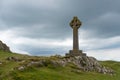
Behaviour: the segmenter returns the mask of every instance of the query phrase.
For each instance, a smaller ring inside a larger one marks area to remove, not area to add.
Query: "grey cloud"
[[[29,5],[26,3],[18,3],[16,4],[11,5],[13,6],[6,7],[8,8],[6,12],[6,10],[1,14],[1,18],[4,23],[9,26],[9,28],[13,28],[14,31],[14,28],[18,28],[16,32],[18,32],[18,36],[30,37],[37,38],[42,37],[40,38],[44,37],[42,36],[50,38],[51,36],[51,38],[55,37],[56,38],[62,36],[60,37],[64,36],[66,37],[68,36],[70,32],[66,33],[67,29],[68,29],[67,27],[69,26],[67,20],[68,22],[68,19],[66,19],[61,18],[65,16],[59,14],[59,10],[58,12],[55,10],[46,10],[45,8],[45,10],[38,6],[37,8],[35,5]],[[41,29],[41,26],[38,25],[42,25],[40,24],[44,25],[44,24],[48,26],[46,27],[45,27]],[[36,27],[38,28],[33,27],[31,27],[35,25],[40,27]],[[5,28],[8,28],[7,25]]]
[[[91,32],[91,36],[99,38],[106,38],[110,37],[119,36],[120,34],[120,30],[119,32],[120,28],[119,25],[120,27],[120,21],[119,23],[120,19],[120,13],[106,13],[94,19],[87,23],[85,27],[87,26],[87,30],[88,28]]]
[[[16,47],[20,50],[25,51],[31,54],[32,55],[44,55],[44,56],[48,55],[46,56],[50,55],[61,54],[65,54],[66,51],[61,47],[59,47],[55,48],[57,47],[51,48],[49,47],[51,46],[47,47],[49,46],[44,47],[43,48],[41,44],[41,47],[35,47],[22,44],[23,45],[16,45],[19,47]]]
[[[0,18],[4,23],[10,27],[22,27],[25,29],[22,31],[24,34],[24,30],[26,34],[23,35],[24,36],[34,37],[31,35],[35,35],[37,36],[39,34],[43,34],[42,32],[44,29],[44,33],[45,32],[43,36],[46,35],[50,35],[45,37],[47,37],[51,36],[52,38],[52,34],[54,36],[52,33],[52,32],[59,35],[66,35],[65,37],[69,36],[70,35],[70,31],[66,32],[68,26],[69,22],[72,18],[72,16],[76,15],[80,18],[83,23],[83,28],[81,29],[89,29],[89,27],[92,27],[96,35],[97,34],[103,31],[105,34],[107,31],[107,26],[119,26],[119,23],[114,24],[109,23],[109,19],[108,21],[100,21],[95,23],[97,25],[86,25],[88,21],[89,22],[93,19],[95,19],[103,14],[107,13],[108,12],[115,12],[119,13],[120,11],[118,8],[119,6],[119,4],[118,4],[120,1],[116,0],[114,2],[111,0],[102,1],[90,0],[92,1],[85,0],[67,1],[61,1],[59,8],[54,9],[41,7],[38,3],[39,1],[36,0],[36,2],[32,0],[28,2],[29,1],[19,1],[11,0],[14,2],[9,3],[5,3],[5,1],[3,1],[4,3],[2,11],[0,17],[2,18]],[[47,27],[43,29],[35,28],[30,27],[34,25],[39,25],[41,24],[47,24],[48,27]],[[26,29],[28,31],[29,28],[30,33],[26,33]],[[107,33],[106,35],[110,36],[113,34],[109,35]],[[118,32],[114,34],[119,34],[119,32],[117,31]],[[114,28],[116,31],[116,29],[118,30],[118,28]],[[114,31],[112,31],[113,27],[110,32],[112,32]],[[36,30],[37,34],[33,34],[35,33]],[[47,34],[50,33],[51,35]],[[116,21],[118,22],[117,19]],[[22,36],[22,34],[20,35]],[[98,27],[99,26],[101,27]],[[28,28],[25,28],[26,27]]]
[[[97,38],[106,38],[110,37],[119,36],[120,34],[120,27],[119,29],[120,23],[120,8],[119,10],[120,4],[119,6],[120,1],[118,0],[104,0],[100,1],[96,0],[60,0],[56,1],[56,0],[51,0],[52,1],[53,1],[53,6],[52,3],[47,3],[47,2],[42,4],[42,0],[9,0],[11,1],[6,0],[2,0],[2,1],[0,4],[0,31],[4,29],[8,29],[12,30],[15,33],[16,37],[25,37],[37,39],[40,38],[48,39],[61,40],[72,37],[72,30],[69,25],[69,23],[71,20],[73,16],[78,16],[80,20],[81,20],[83,24],[81,28],[80,27],[81,32],[83,29],[86,33],[87,34],[83,36],[88,38],[86,39]],[[38,49],[31,49],[25,48],[25,50],[29,50],[29,52],[32,52],[37,51],[34,53],[38,53],[36,52],[40,50]],[[47,1],[51,1],[49,0],[47,0]]]

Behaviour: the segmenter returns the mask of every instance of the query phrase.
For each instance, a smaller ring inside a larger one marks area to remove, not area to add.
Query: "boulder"
[[[21,66],[17,68],[20,72],[21,71],[25,70],[25,67],[23,66]]]
[[[6,51],[7,52],[11,52],[9,48],[6,44],[1,41],[0,42],[0,50]]]
[[[16,57],[8,57],[7,60],[12,61],[17,61],[15,62],[19,61],[21,61],[23,60]]]

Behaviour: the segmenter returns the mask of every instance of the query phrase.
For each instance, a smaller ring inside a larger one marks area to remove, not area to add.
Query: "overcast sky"
[[[72,20],[73,16],[78,16],[78,17],[82,23],[82,25],[80,29],[79,30],[79,43],[80,49],[87,53],[88,56],[92,56],[97,58],[99,60],[115,60],[120,61],[120,0],[0,0],[0,40],[1,40],[8,45],[13,52],[14,52],[33,55],[52,55],[57,54],[64,55],[72,49],[72,29],[69,25],[69,22]]]

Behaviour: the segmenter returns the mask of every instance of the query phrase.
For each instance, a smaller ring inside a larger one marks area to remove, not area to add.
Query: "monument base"
[[[69,49],[69,53],[66,53],[66,57],[70,57],[79,56],[86,56],[86,54],[81,51],[83,50],[76,50],[78,51],[70,50]]]

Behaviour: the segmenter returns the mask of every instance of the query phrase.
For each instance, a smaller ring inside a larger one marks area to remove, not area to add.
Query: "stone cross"
[[[73,19],[70,23],[71,28],[72,26],[73,32],[73,50],[69,50],[69,53],[66,53],[66,57],[70,57],[79,56],[86,56],[86,54],[81,51],[83,50],[79,50],[79,43],[78,30],[82,24],[82,23],[76,16],[74,17],[73,18]]]
[[[79,19],[75,16],[71,22],[70,23],[71,28],[72,26],[73,32],[73,52],[75,53],[79,53],[79,45],[78,34],[78,30],[80,27],[82,23],[81,23]]]

